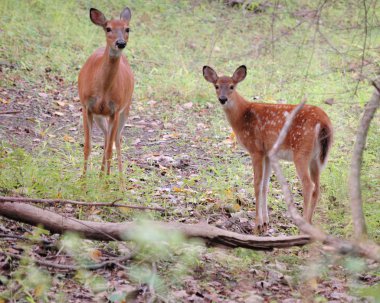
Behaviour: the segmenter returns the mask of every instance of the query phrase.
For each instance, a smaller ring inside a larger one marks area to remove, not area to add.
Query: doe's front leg
[[[87,171],[88,161],[91,151],[91,135],[93,123],[93,114],[85,107],[84,106],[82,110],[83,116],[84,136],[84,159],[83,176],[85,176]]]
[[[106,172],[108,176],[110,174],[110,170],[112,157],[113,145],[115,141],[117,133],[119,120],[119,115],[115,115],[110,117],[107,137],[107,145],[105,151],[105,156]]]

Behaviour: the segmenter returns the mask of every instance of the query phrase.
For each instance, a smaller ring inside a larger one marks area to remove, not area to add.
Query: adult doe
[[[287,115],[294,109],[296,105],[280,104],[250,103],[241,96],[236,89],[237,84],[245,79],[247,70],[244,65],[236,69],[232,77],[223,76],[219,77],[211,67],[203,66],[203,72],[204,78],[215,86],[217,97],[222,105],[227,118],[238,140],[251,156],[254,172],[254,186],[256,202],[256,227],[260,233],[267,230],[269,223],[267,204],[267,194],[271,169],[271,165],[268,154],[276,140],[285,122]],[[320,194],[320,174],[327,161],[327,157],[332,143],[333,128],[329,118],[323,110],[315,106],[305,105],[301,111],[297,114],[291,126],[284,142],[281,146],[278,155],[282,159],[294,162],[297,173],[302,183],[304,204],[303,216],[308,222],[312,223],[312,216]]]
[[[125,8],[120,15],[120,19],[107,20],[103,13],[96,9],[90,8],[90,18],[93,23],[103,28],[106,38],[106,47],[97,49],[87,60],[80,71],[78,79],[79,96],[82,106],[83,120],[85,140],[84,145],[84,165],[83,174],[85,175],[87,170],[88,160],[91,150],[91,133],[94,119],[104,135],[104,152],[101,169],[109,174],[112,156],[112,151],[114,143],[116,147],[118,162],[118,168],[121,175],[122,171],[121,146],[121,134],[124,127],[125,121],[129,113],[134,85],[134,77],[128,61],[122,52],[127,45],[130,29],[129,24],[131,17],[131,12],[129,8]]]

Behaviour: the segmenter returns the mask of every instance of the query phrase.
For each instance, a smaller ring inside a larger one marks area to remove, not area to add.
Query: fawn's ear
[[[217,82],[218,78],[217,74],[216,73],[212,68],[208,66],[204,66],[203,69],[203,75],[206,81],[216,84],[215,83]]]
[[[126,21],[130,21],[131,17],[131,10],[127,7],[121,12],[120,17],[120,19],[122,19]]]
[[[107,20],[103,13],[100,11],[94,8],[91,8],[90,11],[90,18],[93,23],[99,26],[100,26],[104,27],[107,21]]]
[[[237,68],[232,77],[232,78],[235,83],[238,83],[244,80],[247,74],[247,69],[245,65],[241,65],[241,66]]]

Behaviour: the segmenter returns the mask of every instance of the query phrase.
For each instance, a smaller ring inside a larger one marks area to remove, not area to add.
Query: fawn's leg
[[[265,231],[269,226],[269,219],[267,203],[267,198],[271,169],[271,165],[270,161],[268,157],[265,157],[264,161],[262,185],[262,204],[261,208],[263,220],[264,227]]]
[[[312,217],[320,196],[320,168],[318,162],[315,160],[313,160],[310,165],[310,171],[311,179],[314,184],[314,188],[311,199],[310,210],[309,208],[310,216],[310,222],[312,221]]]
[[[311,204],[311,200],[314,186],[309,173],[309,159],[303,155],[301,155],[297,157],[295,155],[294,161],[296,168],[297,173],[301,181],[303,190],[304,207],[303,212],[303,216],[306,221],[310,223],[311,223],[312,209]]]
[[[256,227],[259,233],[263,232],[264,230],[264,221],[262,208],[263,204],[262,200],[263,200],[262,190],[263,172],[264,164],[263,166],[264,157],[260,154],[254,154],[252,158],[253,167],[254,173],[254,186],[256,202]]]

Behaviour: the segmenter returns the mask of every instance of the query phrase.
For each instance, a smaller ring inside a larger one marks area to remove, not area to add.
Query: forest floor
[[[0,194],[5,195],[110,202],[120,199],[131,204],[165,207],[165,213],[133,211],[126,209],[73,207],[68,205],[47,208],[64,215],[93,221],[118,222],[145,218],[188,223],[206,222],[221,228],[245,234],[254,234],[255,207],[252,182],[253,176],[250,157],[237,143],[210,85],[203,83],[201,68],[216,52],[214,61],[221,66],[225,60],[222,49],[232,52],[228,42],[242,21],[230,13],[237,12],[221,3],[195,1],[192,5],[180,4],[185,11],[170,7],[142,3],[135,4],[140,11],[135,18],[140,27],[136,32],[142,52],[137,51],[138,42],[127,55],[137,76],[137,83],[130,115],[123,133],[123,162],[127,191],[119,191],[118,175],[114,166],[111,176],[100,178],[99,174],[104,140],[95,126],[90,166],[85,189],[81,177],[83,162],[83,130],[75,77],[87,53],[104,40],[93,41],[101,31],[88,34],[89,46],[75,40],[59,41],[56,53],[28,46],[37,54],[20,55],[13,47],[1,44],[4,57],[0,65]],[[316,243],[303,247],[265,252],[238,249],[208,248],[200,243],[192,243],[180,238],[171,239],[147,226],[138,236],[148,242],[127,243],[117,242],[109,243],[83,240],[71,235],[59,237],[27,225],[0,218],[0,302],[138,302],[303,302],[376,302],[379,298],[380,273],[378,264],[363,259],[336,255]],[[345,83],[345,94],[319,96],[344,79],[332,74],[326,83],[324,75],[311,76],[302,89],[297,85],[300,76],[281,61],[277,71],[264,63],[276,58],[258,53],[254,56],[266,59],[259,63],[250,57],[248,63],[255,68],[253,73],[265,75],[256,79],[258,88],[253,97],[264,102],[296,102],[295,91],[310,89],[310,103],[321,106],[331,116],[336,132],[335,146],[329,163],[322,177],[322,197],[313,222],[334,235],[349,238],[352,230],[345,182],[356,125],[371,91],[370,87],[361,84],[358,97],[350,98],[357,82]],[[366,200],[365,210],[370,237],[379,242],[378,131],[375,126],[370,132],[364,161],[363,194]],[[280,187],[273,174],[268,196],[271,225],[267,235],[274,236],[299,234],[287,213]],[[149,31],[143,24],[176,30],[186,43],[182,45],[184,57],[178,56],[176,47],[159,53],[158,41],[150,50]],[[137,256],[126,262],[95,270],[65,270],[35,264],[32,260],[36,259],[69,265],[95,264],[137,250]],[[272,17],[269,7],[265,17],[258,12],[244,14],[246,25],[252,32],[241,32],[242,40],[257,43],[265,38],[256,32],[257,24],[263,24],[268,34]],[[223,15],[231,27],[224,38],[220,31],[203,32],[196,24],[191,32],[179,23],[190,24],[189,10],[200,21],[217,26],[218,15]],[[288,41],[299,41],[286,19],[279,18],[277,31],[288,39],[277,48],[294,53],[294,46]],[[302,196],[300,183],[291,164],[283,163],[284,170],[296,199],[298,209],[302,213]],[[329,65],[318,48],[313,62],[306,68],[311,72],[334,68]],[[304,7],[288,14],[306,23],[314,18],[301,13],[316,11],[306,9],[310,5],[306,0]],[[211,47],[201,39],[202,35],[217,38],[208,53],[202,57],[203,47]],[[71,51],[79,49],[83,58],[58,53],[65,47],[69,43]],[[164,67],[160,64],[167,51],[173,62]],[[360,64],[352,59],[352,74],[359,74]],[[252,91],[242,84],[242,93],[252,100]],[[230,73],[238,66],[236,61],[244,56],[227,63]],[[308,59],[307,55],[294,58],[290,56],[287,63]],[[36,55],[41,51],[46,56],[41,63]],[[289,11],[294,7],[281,7],[279,14]],[[42,45],[51,34],[41,35]],[[188,32],[200,35],[199,40],[193,39]],[[6,36],[9,41],[19,36],[15,29],[15,36]],[[333,18],[326,14],[326,27]],[[204,63],[192,62],[193,58],[201,58]],[[62,14],[71,10],[66,6],[61,8]],[[56,5],[47,2],[47,11]],[[310,37],[304,43],[315,44]],[[321,38],[320,46],[329,44]],[[8,30],[2,21],[2,32]],[[10,258],[11,253],[23,259]],[[276,90],[277,82],[284,90]],[[149,59],[154,48],[158,51]],[[163,13],[155,20],[155,13]],[[6,0],[3,5],[14,5]],[[85,13],[84,4],[79,13]],[[29,11],[39,11],[33,6]],[[155,243],[157,237],[163,242]]]
[[[252,182],[249,156],[237,144],[225,125],[225,137],[214,136],[208,117],[221,114],[217,102],[201,106],[189,102],[183,105],[173,105],[168,101],[151,101],[133,107],[124,134],[124,162],[126,166],[127,190],[144,189],[144,184],[149,175],[155,174],[156,186],[148,184],[152,188],[154,199],[149,205],[165,205],[166,211],[161,219],[189,223],[206,222],[231,231],[250,234],[254,233],[254,198],[249,187]],[[181,278],[182,282],[171,285],[168,297],[175,301],[198,302],[297,302],[313,293],[317,298],[323,298],[330,302],[354,302],[358,299],[350,291],[350,283],[359,280],[362,287],[374,285],[380,281],[380,277],[374,271],[376,264],[367,263],[369,273],[357,273],[354,278],[351,271],[346,269],[346,261],[333,255],[326,254],[316,244],[306,248],[295,248],[270,252],[250,252],[244,249],[237,250],[209,249],[202,251],[194,269]],[[27,87],[27,83],[15,82],[15,88],[1,89],[0,98],[11,102],[0,107],[0,111],[21,112],[2,116],[1,134],[13,149],[20,146],[29,151],[39,149],[42,140],[46,142],[46,149],[63,149],[62,145],[70,144],[80,151],[81,145],[76,142],[83,136],[81,126],[81,107],[74,87],[63,87],[59,90],[41,94],[39,87]],[[66,302],[92,302],[96,300],[104,300],[112,293],[140,290],[135,302],[145,302],[150,293],[145,293],[144,288],[128,278],[128,270],[115,266],[94,271],[107,281],[106,290],[98,292],[79,283],[74,272],[49,268],[49,272],[56,277],[52,282],[48,297],[55,298],[58,291],[64,293]],[[201,176],[206,167],[212,173],[215,168],[212,163],[227,151],[231,157],[235,157],[245,164],[246,188],[227,184],[223,186],[225,191],[219,195],[210,191],[199,194],[200,188],[208,189],[208,183]],[[72,260],[60,255],[56,237],[46,235],[42,237],[51,247],[39,244],[30,246],[34,255],[59,264],[71,264]],[[276,209],[270,206],[271,227],[268,234],[273,236],[294,234],[296,230],[283,206]],[[22,237],[33,232],[31,227],[2,219],[2,234]],[[94,132],[94,157],[91,170],[99,171],[103,139],[98,128]],[[10,237],[1,244],[5,251],[23,255],[25,242]],[[92,260],[99,262],[115,256],[115,249],[110,249],[104,244],[95,242],[91,246],[102,255]],[[102,210],[94,209],[80,215],[91,219],[110,220],[111,216],[102,214]],[[18,265],[2,256],[2,276],[8,276]],[[78,209],[69,206],[59,208],[59,213],[70,216],[78,216]],[[298,194],[298,208],[302,212],[302,197],[298,180],[292,180],[293,188]],[[273,199],[282,200],[282,193],[273,186],[269,194]],[[328,268],[329,275],[320,276],[315,264]],[[24,195],[25,188],[3,193],[10,195]],[[169,113],[176,113],[175,118],[166,123],[163,117]],[[129,176],[128,172],[135,173],[138,167],[140,180]],[[82,169],[79,165],[75,169],[79,178]],[[41,134],[41,129],[48,129],[47,134]],[[163,262],[161,271],[168,265]]]

